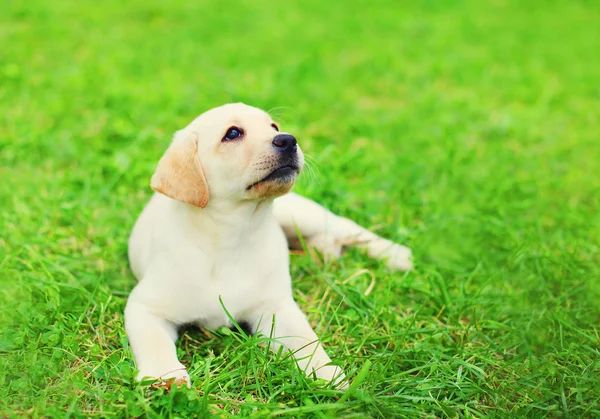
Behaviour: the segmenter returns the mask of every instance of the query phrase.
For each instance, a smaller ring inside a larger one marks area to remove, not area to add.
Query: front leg
[[[155,314],[144,304],[136,301],[130,296],[125,311],[125,327],[139,372],[137,378],[140,382],[144,378],[160,379],[156,386],[163,386],[169,388],[172,384],[179,385],[185,384],[190,388],[190,379],[185,367],[177,358],[175,343],[177,336],[177,331],[175,326],[167,320]]]
[[[346,218],[334,214],[315,202],[294,193],[291,193],[278,198],[274,202],[274,213],[287,238],[290,247],[299,248],[298,232],[303,236],[309,249],[316,248],[327,258],[335,259],[339,257],[344,247],[352,246],[365,249],[370,256],[377,259],[385,260],[390,268],[401,270],[409,270],[413,267],[411,249],[385,239]]]
[[[274,342],[270,344],[272,350],[277,351],[282,345],[293,354],[299,366],[307,376],[314,374],[319,378],[334,382],[337,387],[346,388],[345,376],[339,366],[329,365],[331,361],[310,325],[305,315],[294,301],[291,299],[284,302],[277,302],[273,303],[276,308],[257,318],[252,322],[257,333],[274,338]]]

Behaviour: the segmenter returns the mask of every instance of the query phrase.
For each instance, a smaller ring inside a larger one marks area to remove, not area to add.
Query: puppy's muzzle
[[[270,163],[272,168],[270,173],[258,181],[253,183],[245,189],[250,190],[260,184],[267,182],[277,185],[284,185],[292,183],[301,171],[302,167],[298,157],[298,150],[297,141],[295,137],[289,134],[279,134],[272,139],[272,146],[275,151],[275,156],[270,157]]]
[[[279,167],[272,172],[267,178],[271,180],[278,179],[282,180],[284,182],[296,176],[299,172],[300,168],[297,156],[297,141],[295,137],[289,134],[279,134],[271,141],[278,155]]]

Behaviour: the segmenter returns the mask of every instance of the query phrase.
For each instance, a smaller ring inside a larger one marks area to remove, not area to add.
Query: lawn
[[[267,417],[600,417],[600,6],[594,1],[358,1],[193,1],[173,3],[157,1],[10,1],[0,11],[0,417],[230,417],[236,415]],[[173,132],[207,109],[233,100],[268,109],[285,130],[295,134],[315,169],[303,175],[296,190],[335,211],[414,249],[416,269],[403,275],[353,250],[336,263],[325,264],[300,254],[291,256],[296,298],[334,359],[359,385],[345,393],[304,377],[289,358],[268,352],[260,339],[221,331],[190,330],[181,337],[177,348],[192,377],[192,388],[165,393],[136,385],[135,367],[123,328],[123,308],[135,281],[127,265],[127,239],[133,223],[150,196],[149,179]]]

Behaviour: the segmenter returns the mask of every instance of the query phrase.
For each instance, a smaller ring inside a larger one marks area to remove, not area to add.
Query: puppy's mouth
[[[264,178],[252,184],[245,189],[250,190],[254,187],[262,183],[272,181],[281,184],[288,183],[296,178],[299,174],[300,168],[296,163],[283,165],[277,168],[271,172]]]

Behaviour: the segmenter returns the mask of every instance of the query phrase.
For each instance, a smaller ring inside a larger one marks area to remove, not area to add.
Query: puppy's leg
[[[170,388],[171,384],[190,386],[190,379],[183,364],[179,362],[176,352],[175,342],[177,338],[177,331],[174,325],[165,319],[154,314],[143,304],[129,298],[125,311],[125,327],[139,372],[137,379],[152,378],[161,380],[158,385]]]
[[[300,368],[309,376],[314,372],[317,377],[330,381],[334,381],[335,385],[341,388],[346,388],[345,376],[339,366],[328,365],[331,361],[322,346],[304,314],[292,299],[284,303],[276,302],[272,303],[278,305],[278,309],[269,312],[254,321],[254,327],[256,332],[275,339],[270,345],[272,350],[277,351],[281,345],[293,354]]]
[[[368,255],[374,258],[384,260],[390,268],[406,271],[413,268],[412,257],[412,252],[408,247],[400,245],[389,240],[383,238],[357,224],[351,220],[342,217],[336,216],[336,225],[335,236],[340,243],[344,246],[353,246],[366,249]]]
[[[392,242],[381,237],[346,218],[337,216],[315,202],[296,194],[292,193],[278,198],[274,201],[274,213],[292,248],[297,247],[299,243],[297,231],[303,236],[309,248],[313,247],[322,252],[326,257],[338,258],[344,246],[354,246],[365,249],[371,257],[387,260],[387,264],[392,268],[402,270],[408,270],[412,268],[412,254],[409,248]]]

